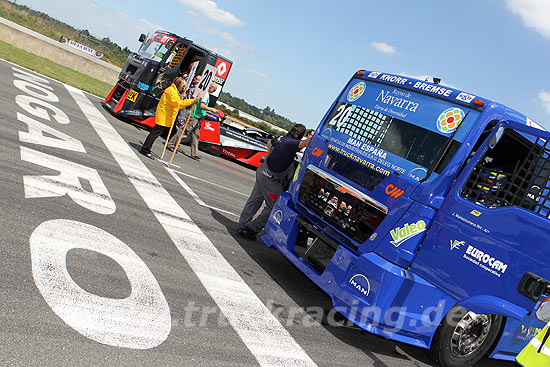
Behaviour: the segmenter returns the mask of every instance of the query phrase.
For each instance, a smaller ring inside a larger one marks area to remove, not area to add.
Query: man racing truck
[[[277,249],[309,278],[331,297],[334,308],[363,329],[383,337],[429,349],[443,367],[472,366],[483,357],[511,360],[545,325],[534,317],[537,303],[547,296],[550,276],[550,134],[526,116],[506,106],[454,88],[383,72],[359,70],[348,82],[319,125],[286,193],[280,194],[265,228],[264,243]]]
[[[216,73],[212,80],[221,86],[214,94],[210,96],[209,106],[214,106],[222,90],[232,65],[231,61],[201,46],[197,45],[193,41],[165,31],[157,31],[148,38],[143,33],[138,40],[143,43],[138,51],[130,54],[119,76],[119,80],[104,101],[103,106],[117,116],[151,127],[155,126],[155,113],[156,107],[165,88],[169,86],[177,76],[185,76],[194,62],[198,62],[195,75],[200,75],[208,64],[216,67]]]

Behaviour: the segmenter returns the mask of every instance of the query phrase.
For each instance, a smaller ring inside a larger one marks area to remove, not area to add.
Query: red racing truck
[[[216,67],[216,73],[213,79],[220,87],[210,98],[209,105],[214,106],[222,90],[232,65],[230,60],[192,42],[193,41],[175,34],[163,31],[157,31],[149,37],[142,34],[138,40],[143,43],[138,51],[130,54],[119,76],[119,80],[104,101],[103,106],[117,117],[125,118],[150,127],[155,126],[155,117],[156,107],[165,88],[169,86],[177,76],[185,74],[189,69],[191,64],[198,61],[197,74],[201,74],[208,64]]]

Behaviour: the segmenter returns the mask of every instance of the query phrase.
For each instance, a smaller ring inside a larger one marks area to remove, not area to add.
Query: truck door
[[[501,121],[472,156],[450,190],[431,226],[412,266],[414,272],[457,299],[458,303],[473,312],[499,314],[520,318],[534,308],[535,300],[526,297],[518,292],[518,286],[525,273],[531,272],[545,279],[550,279],[550,222],[548,218],[550,213],[550,133],[517,123]]]

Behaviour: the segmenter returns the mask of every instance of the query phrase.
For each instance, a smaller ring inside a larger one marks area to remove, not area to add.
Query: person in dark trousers
[[[152,154],[151,149],[154,142],[160,135],[167,134],[175,119],[179,110],[191,105],[199,100],[199,98],[182,100],[178,93],[184,89],[185,85],[185,81],[182,77],[178,77],[169,87],[164,90],[156,109],[155,125],[150,132],[142,146],[140,152],[147,157],[152,158]],[[172,133],[175,134],[177,130],[173,128]]]
[[[208,106],[209,102],[210,94],[215,93],[219,86],[215,83],[212,83],[209,88],[208,93],[205,93],[200,103],[194,107],[193,107],[190,119],[187,128],[187,134],[190,135],[191,154],[191,158],[197,160],[201,158],[198,155],[198,149],[200,128],[201,124],[200,120],[205,117],[207,111],[218,114],[218,109]]]
[[[251,240],[255,239],[258,232],[263,229],[276,200],[283,189],[291,171],[294,167],[293,163],[296,152],[305,147],[309,144],[311,137],[301,141],[306,131],[306,127],[301,124],[295,124],[286,135],[268,141],[268,158],[256,169],[256,181],[253,189],[241,213],[237,233],[240,236]],[[264,202],[266,206],[254,220],[253,218]]]

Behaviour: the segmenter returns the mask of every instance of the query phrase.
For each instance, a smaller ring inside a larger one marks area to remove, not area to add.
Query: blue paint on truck
[[[471,365],[487,353],[494,358],[512,360],[542,323],[535,319],[532,312],[550,278],[550,250],[548,244],[550,197],[550,134],[526,116],[503,105],[457,89],[393,74],[360,70],[349,81],[320,123],[287,191],[280,195],[265,229],[264,243],[277,249],[332,298],[334,308],[365,330],[395,340],[430,349],[442,365]]]

